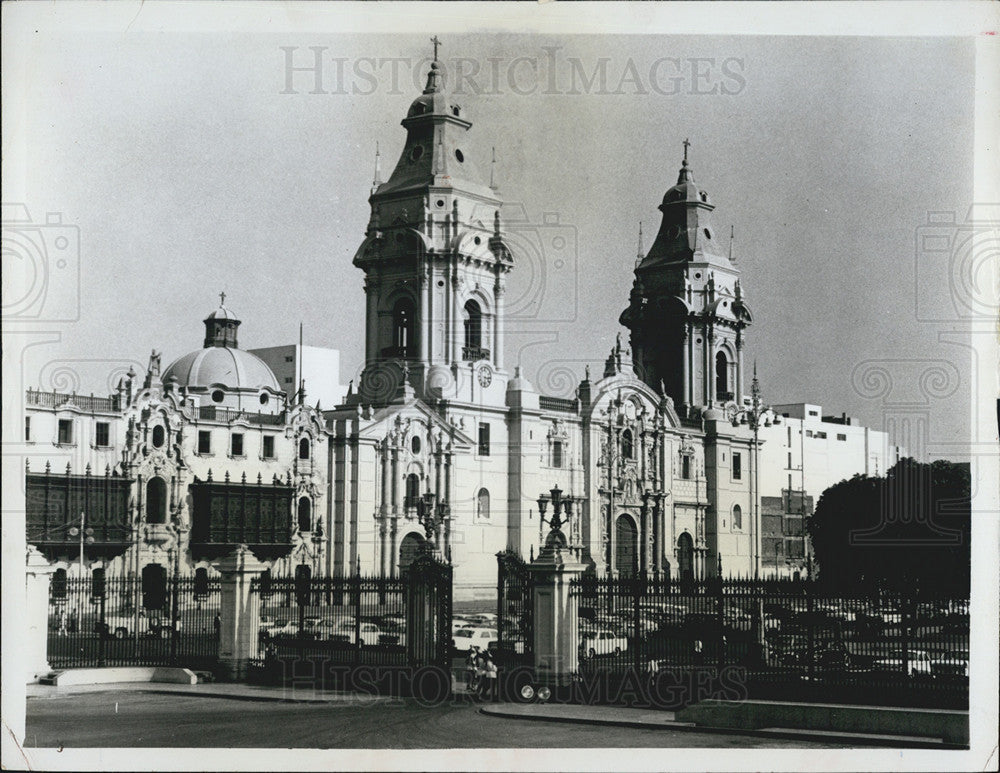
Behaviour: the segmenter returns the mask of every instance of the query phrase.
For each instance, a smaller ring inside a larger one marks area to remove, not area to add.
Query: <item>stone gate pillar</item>
[[[570,582],[581,575],[585,568],[584,564],[576,560],[568,548],[566,536],[556,527],[550,531],[538,556],[528,567],[533,576],[533,617],[534,633],[533,646],[536,681],[552,688],[568,685],[578,668],[578,632],[577,601],[570,597]]]
[[[221,575],[221,623],[218,654],[221,678],[231,681],[239,681],[245,679],[248,659],[257,656],[260,611],[258,599],[251,598],[251,582],[267,569],[268,565],[258,560],[246,545],[240,545],[232,554],[214,563]]]
[[[57,568],[34,546],[29,545],[27,549],[26,566],[26,603],[25,608],[26,624],[26,639],[22,650],[25,654],[26,682],[36,682],[39,676],[43,676],[52,671],[47,659],[48,625],[48,615],[51,577]]]

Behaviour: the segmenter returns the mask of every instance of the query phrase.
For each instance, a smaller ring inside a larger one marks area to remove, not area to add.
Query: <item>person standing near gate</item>
[[[59,616],[59,623],[58,634],[61,636],[67,636],[67,616],[64,608],[60,609]]]
[[[221,636],[221,615],[217,612],[214,617],[213,623],[214,627],[214,633],[216,640],[219,640]]]
[[[470,646],[466,659],[466,687],[467,691],[474,691],[476,684],[477,664],[476,649]]]

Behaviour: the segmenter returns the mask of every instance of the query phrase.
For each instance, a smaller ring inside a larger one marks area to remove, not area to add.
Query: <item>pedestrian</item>
[[[696,639],[693,644],[694,660],[695,664],[700,666],[703,662],[703,644],[700,639]]]
[[[496,701],[498,698],[498,670],[497,665],[493,657],[488,653],[486,657],[485,677],[486,687],[485,693],[487,700]]]
[[[214,629],[214,633],[216,640],[219,640],[221,636],[221,615],[217,612],[214,617],[213,623]]]
[[[60,609],[58,623],[59,624],[58,633],[61,636],[67,636],[67,617],[65,609]]]
[[[473,691],[476,679],[476,652],[475,648],[470,646],[466,658],[466,691]]]
[[[475,663],[475,670],[473,680],[473,689],[477,695],[481,695],[485,685],[486,667],[484,654],[480,652],[476,654]]]

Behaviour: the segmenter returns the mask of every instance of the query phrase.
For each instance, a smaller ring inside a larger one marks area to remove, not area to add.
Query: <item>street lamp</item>
[[[734,427],[747,426],[753,432],[752,459],[752,479],[753,487],[752,502],[754,513],[751,523],[752,535],[752,559],[754,578],[759,577],[761,565],[760,504],[759,479],[759,428],[781,423],[781,417],[763,403],[755,363],[751,389],[751,405],[741,407],[732,403],[726,407],[726,415]]]
[[[447,518],[449,508],[447,502],[438,502],[436,493],[426,492],[416,501],[418,520],[424,529],[426,542],[429,546],[431,551],[441,558],[443,554],[440,548],[438,537],[441,526]]]
[[[86,519],[85,513],[81,511],[80,516],[80,527],[73,526],[68,529],[71,536],[79,536],[79,573],[81,578],[85,576],[84,571],[84,548],[85,544],[94,544],[93,529],[85,526]]]
[[[561,530],[563,525],[568,525],[572,515],[571,507],[579,498],[562,494],[562,490],[555,485],[548,494],[542,493],[537,500],[539,511],[539,524],[540,532],[543,523],[548,523],[550,527],[550,532],[542,547],[553,545],[557,540],[559,543],[558,547],[574,547],[569,545],[566,536]],[[552,514],[549,518],[545,517],[546,509],[551,502],[552,508]]]

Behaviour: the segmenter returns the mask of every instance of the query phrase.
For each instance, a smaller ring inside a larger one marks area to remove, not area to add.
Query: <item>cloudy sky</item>
[[[931,455],[968,436],[971,362],[966,343],[942,334],[961,315],[949,301],[947,251],[928,256],[922,246],[929,217],[963,223],[972,201],[974,48],[966,38],[522,34],[510,30],[442,33],[441,56],[472,125],[466,153],[488,175],[492,147],[507,218],[522,217],[526,243],[563,235],[564,252],[524,255],[510,278],[507,364],[518,363],[544,392],[567,395],[588,362],[596,372],[620,331],[617,320],[628,299],[640,220],[649,246],[659,225],[658,202],[675,180],[686,137],[696,180],[713,195],[716,233],[735,231],[735,251],[755,321],[747,342],[769,402],[809,401],[880,428],[907,410],[925,417]],[[144,27],[78,32],[22,32],[19,98],[4,105],[17,123],[20,163],[5,165],[5,202],[24,202],[36,224],[53,211],[79,230],[79,279],[32,307],[41,320],[79,304],[79,320],[43,326],[57,336],[24,357],[23,384],[52,388],[58,376],[86,391],[106,392],[109,372],[128,360],[144,365],[152,347],[162,351],[164,364],[202,344],[202,320],[217,304],[220,290],[243,321],[239,340],[244,348],[293,343],[303,322],[306,343],[341,349],[344,383],[362,367],[364,324],[363,276],[350,262],[364,235],[377,141],[386,178],[406,137],[399,122],[424,82],[433,24],[415,19],[410,34],[342,34],[332,31],[194,33]]]

